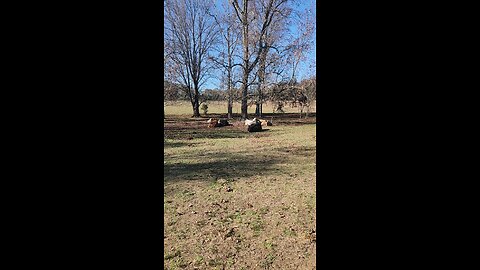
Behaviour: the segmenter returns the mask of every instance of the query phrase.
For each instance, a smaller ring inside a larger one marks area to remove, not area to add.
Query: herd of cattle
[[[249,132],[255,132],[260,131],[262,130],[262,126],[272,126],[272,122],[271,121],[254,118],[255,119],[249,120],[248,119],[244,121],[244,124]],[[219,127],[228,126],[233,125],[229,123],[227,119],[224,119],[210,118],[207,122],[209,128]]]

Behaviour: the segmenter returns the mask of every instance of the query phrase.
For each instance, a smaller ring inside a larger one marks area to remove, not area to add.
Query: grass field
[[[316,269],[316,199],[315,194],[316,178],[316,121],[315,115],[306,119],[300,119],[297,114],[268,114],[266,119],[273,119],[274,125],[261,132],[247,133],[242,125],[207,129],[205,122],[209,115],[198,119],[191,118],[191,108],[188,103],[167,106],[164,128],[164,265],[165,269]],[[218,104],[211,107],[212,113],[223,114],[227,108]]]
[[[189,101],[182,101],[180,102],[166,102],[165,107],[165,115],[192,115],[193,113],[192,107]],[[217,114],[226,114],[227,110],[227,106],[226,102],[214,101],[208,101],[208,113]],[[263,113],[273,113],[273,103],[268,102],[263,105]],[[241,110],[241,105],[238,101],[233,104],[233,114],[240,114]],[[285,106],[284,109],[285,113],[298,113],[300,109],[296,108],[292,108],[291,106]],[[255,111],[255,107],[251,105],[248,109],[250,113]],[[315,104],[313,104],[309,112],[315,112],[316,108]],[[201,114],[203,112],[200,110]]]

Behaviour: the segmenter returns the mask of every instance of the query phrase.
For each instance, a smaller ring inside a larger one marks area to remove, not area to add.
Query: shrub
[[[204,115],[207,115],[208,111],[208,105],[205,103],[203,103],[200,108],[201,108],[201,111],[202,109]]]

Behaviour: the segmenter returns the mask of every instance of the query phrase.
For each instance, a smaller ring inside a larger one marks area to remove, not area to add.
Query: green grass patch
[[[272,241],[266,240],[264,242],[264,247],[268,250],[272,250],[276,247],[278,246]]]
[[[293,230],[289,229],[291,228],[286,228],[286,230],[285,228],[283,232],[284,234],[285,235],[291,237],[296,237],[297,235],[297,233]]]

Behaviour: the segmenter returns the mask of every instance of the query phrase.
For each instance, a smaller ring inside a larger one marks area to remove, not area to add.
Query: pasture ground
[[[176,102],[167,101],[165,104],[165,115],[182,115],[189,116],[193,115],[192,107],[189,101],[174,101]],[[213,114],[226,114],[227,110],[227,106],[226,102],[220,101],[207,101],[208,109],[208,113]],[[274,104],[268,102],[263,105],[263,112],[269,114],[273,113]],[[234,102],[233,107],[233,113],[239,115],[241,111],[241,104],[238,102]],[[285,106],[284,109],[285,113],[298,113],[300,109],[289,106]],[[255,106],[251,106],[248,108],[248,112],[255,112]],[[316,105],[312,104],[310,111],[315,113],[316,109]],[[202,113],[201,109],[199,113]]]
[[[183,105],[167,106],[164,133],[164,269],[316,269],[316,199],[315,194],[316,178],[316,132],[315,115],[306,119],[299,119],[298,114],[268,114],[265,119],[273,119],[273,125],[263,132],[249,133],[241,126],[232,126],[208,129],[205,122],[209,117],[220,116],[215,114],[196,119],[192,118],[191,106],[187,103]],[[222,113],[227,111],[219,106],[218,112],[212,105],[212,113]]]

